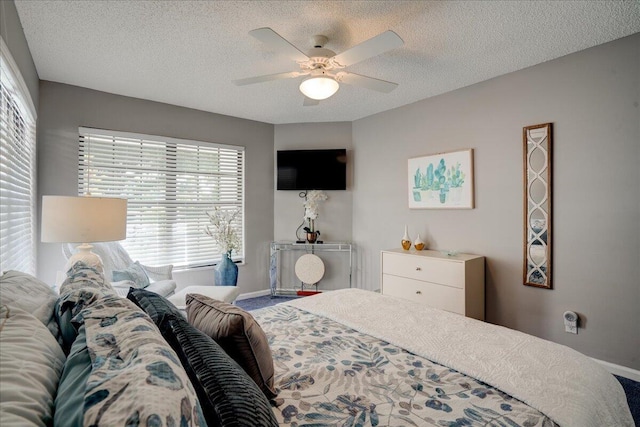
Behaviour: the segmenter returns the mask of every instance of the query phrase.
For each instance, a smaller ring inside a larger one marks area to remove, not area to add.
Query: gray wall
[[[352,236],[351,226],[352,192],[352,159],[353,155],[352,146],[352,127],[351,122],[331,122],[327,123],[312,123],[275,125],[274,140],[274,151],[300,149],[300,150],[317,149],[346,148],[348,160],[347,167],[347,191],[326,191],[328,199],[321,204],[318,217],[315,223],[317,229],[321,230],[321,239],[327,241],[350,241]],[[295,230],[302,223],[304,211],[303,200],[299,196],[299,191],[281,191],[274,191],[274,237],[278,240],[296,240]],[[314,167],[311,161],[309,167]],[[275,167],[273,181],[275,182]]]
[[[274,153],[279,150],[301,149],[299,150],[342,148],[347,149],[347,191],[324,191],[329,198],[320,205],[315,227],[321,232],[320,239],[326,242],[350,242],[352,238],[352,202],[353,173],[352,126],[351,122],[326,122],[322,123],[311,123],[275,125],[274,140]],[[304,212],[304,199],[299,197],[299,191],[278,190],[274,192],[274,222],[273,226],[275,239],[281,241],[296,241],[296,228],[302,224]],[[349,273],[349,259],[346,253],[315,253],[323,259],[325,266],[325,273],[318,287],[319,291],[343,288]],[[282,252],[280,260],[280,281],[283,288],[299,287],[299,281],[293,272],[299,253],[288,253]],[[273,182],[277,179],[274,167]],[[314,167],[311,160],[309,166]]]
[[[40,87],[40,109],[38,129],[38,192],[40,201],[42,195],[77,195],[78,127],[82,126],[244,146],[246,150],[245,188],[246,252],[245,264],[240,266],[238,284],[242,294],[268,288],[268,244],[273,238],[273,141],[274,129],[273,125],[112,94],[42,80]],[[59,244],[41,243],[38,264],[38,276],[50,284],[54,282],[57,272],[64,264]],[[213,273],[209,267],[175,274],[179,286],[213,284]]]
[[[32,58],[24,33],[19,17],[13,0],[2,0],[0,3],[0,35],[5,42],[21,72],[23,78],[28,88],[36,109],[38,108],[39,86],[39,77]]]
[[[405,222],[413,239],[418,231],[431,249],[454,249],[486,256],[486,320],[570,346],[592,357],[640,370],[640,154],[640,34],[639,34],[407,106],[353,122],[354,173],[353,202],[353,239],[361,250],[357,277],[360,288],[379,289],[379,250],[399,247]],[[522,286],[523,207],[522,127],[551,121],[554,125],[553,242],[554,290]],[[407,199],[407,158],[465,148],[475,149],[475,210],[409,210]],[[584,327],[577,336],[563,332],[562,312],[572,309],[581,315]]]

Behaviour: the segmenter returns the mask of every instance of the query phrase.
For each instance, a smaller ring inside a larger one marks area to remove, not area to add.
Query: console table
[[[287,241],[275,241],[270,243],[270,267],[269,272],[271,296],[296,296],[298,291],[302,289],[302,284],[295,276],[293,269],[294,260],[305,254],[314,254],[320,256],[326,264],[330,262],[327,272],[334,276],[323,278],[320,282],[320,291],[327,290],[322,288],[322,281],[334,279],[340,283],[342,288],[346,286],[351,287],[352,275],[352,244],[347,242],[303,243],[298,243]],[[343,268],[331,268],[338,263],[344,263]]]

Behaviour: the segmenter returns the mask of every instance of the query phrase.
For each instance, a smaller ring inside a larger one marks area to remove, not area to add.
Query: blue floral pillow
[[[134,283],[133,287],[140,289],[146,288],[150,283],[149,278],[144,270],[138,261],[123,270],[114,270],[112,273],[112,280],[116,282],[127,280]]]

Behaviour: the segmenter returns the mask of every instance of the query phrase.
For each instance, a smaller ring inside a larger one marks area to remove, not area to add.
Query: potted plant
[[[210,222],[205,228],[205,233],[213,238],[216,242],[222,254],[222,260],[214,267],[215,285],[228,286],[233,286],[237,285],[238,268],[231,258],[232,251],[240,247],[240,239],[233,223],[241,213],[240,209],[229,211],[216,206],[211,212],[206,212]]]
[[[320,202],[327,200],[328,197],[324,191],[316,190],[311,190],[307,192],[304,204],[305,210],[304,217],[307,222],[308,220],[308,226],[304,228],[306,235],[306,240],[310,243],[314,243],[321,232],[315,230],[315,219],[317,219],[319,206]]]

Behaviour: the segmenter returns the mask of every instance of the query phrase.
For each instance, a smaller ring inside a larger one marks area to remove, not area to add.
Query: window
[[[209,223],[206,213],[217,206],[224,210],[243,209],[244,177],[244,147],[233,146],[86,128],[79,128],[79,194],[106,197],[120,197],[128,199],[127,216],[127,237],[123,244],[133,259],[148,265],[172,264],[178,268],[184,268],[211,265],[222,256],[215,241],[203,231]],[[239,215],[233,226],[237,229],[243,242],[243,215]],[[244,249],[243,245],[231,255],[235,260],[243,259]]]
[[[0,37],[0,271],[17,270],[31,274],[36,274],[36,182],[35,178],[36,164],[36,147],[35,128],[36,114],[30,94],[12,57],[4,41]]]

